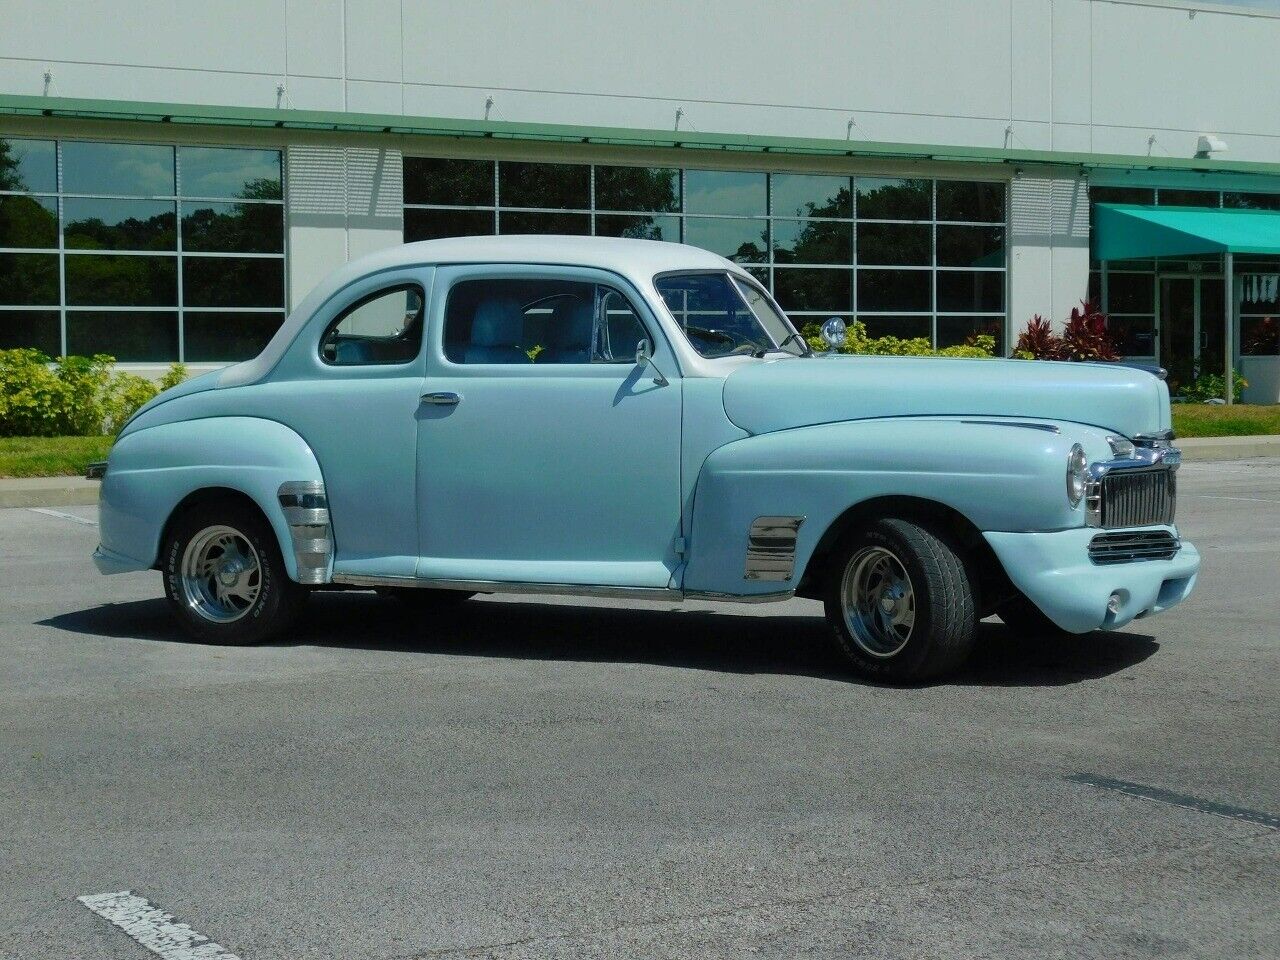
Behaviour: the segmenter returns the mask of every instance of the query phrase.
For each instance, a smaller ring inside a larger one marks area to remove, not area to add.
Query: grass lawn
[[[1172,422],[1177,437],[1205,437],[1280,434],[1280,405],[1256,405],[1173,404],[1172,409]]]
[[[106,436],[89,437],[0,437],[0,478],[83,475],[89,462],[105,459],[115,438]]]

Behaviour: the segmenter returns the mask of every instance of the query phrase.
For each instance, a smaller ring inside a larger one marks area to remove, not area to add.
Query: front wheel
[[[825,595],[826,614],[839,646],[855,670],[868,678],[895,683],[926,681],[956,668],[969,656],[977,631],[975,589],[964,559],[948,539],[923,526],[903,519],[889,518],[873,522],[847,538],[838,553]]]
[[[201,641],[227,645],[259,644],[286,631],[293,624],[306,597],[306,590],[288,578],[274,533],[258,512],[234,501],[216,501],[190,510],[174,522],[162,550],[165,593],[178,620],[188,632]]]

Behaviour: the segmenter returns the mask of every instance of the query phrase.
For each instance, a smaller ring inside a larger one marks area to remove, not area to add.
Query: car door
[[[618,277],[603,271],[571,268],[471,265],[438,269],[433,293],[424,399],[418,413],[418,510],[421,552],[419,578],[667,588],[679,563],[681,387],[672,353],[642,299]],[[665,383],[635,361],[637,343],[648,339]]]

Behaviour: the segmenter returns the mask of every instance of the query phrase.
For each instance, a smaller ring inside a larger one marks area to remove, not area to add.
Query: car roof
[[[404,244],[373,252],[350,262],[325,278],[298,304],[261,353],[252,359],[225,369],[219,380],[219,386],[231,386],[254,382],[265,376],[277,363],[314,311],[353,281],[372,274],[403,267],[472,263],[531,264],[586,267],[612,271],[642,286],[658,273],[681,270],[729,270],[743,275],[743,269],[727,259],[697,247],[661,241],[620,238],[546,235],[504,235],[435,239]]]

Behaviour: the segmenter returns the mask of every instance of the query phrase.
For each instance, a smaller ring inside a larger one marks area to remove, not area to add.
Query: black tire
[[[1070,633],[1058,626],[1027,598],[1020,594],[1001,605],[997,611],[999,617],[1011,631],[1021,637],[1029,639],[1040,638],[1060,638]]]
[[[177,620],[190,635],[204,642],[223,645],[254,645],[288,632],[300,613],[309,591],[288,578],[274,531],[256,509],[231,499],[202,502],[175,519],[162,546],[162,572],[166,596]],[[220,582],[220,575],[227,573],[227,564],[245,560],[230,588]],[[205,565],[213,564],[213,571],[207,577],[183,576],[203,556]],[[231,531],[220,535],[234,545],[218,552],[216,543],[208,543],[212,530]],[[221,588],[238,591],[219,596]],[[213,613],[226,614],[221,620],[214,617]]]
[[[377,593],[381,596],[395,600],[411,611],[425,613],[451,610],[476,594],[463,590],[457,590],[407,587],[387,587],[377,589]]]
[[[944,534],[907,520],[886,517],[849,534],[837,550],[824,596],[827,617],[838,645],[855,671],[868,678],[887,683],[913,683],[935,678],[959,667],[972,651],[977,631],[976,585],[962,554]],[[865,596],[865,602],[846,603],[846,596]],[[859,583],[868,588],[858,593]]]

